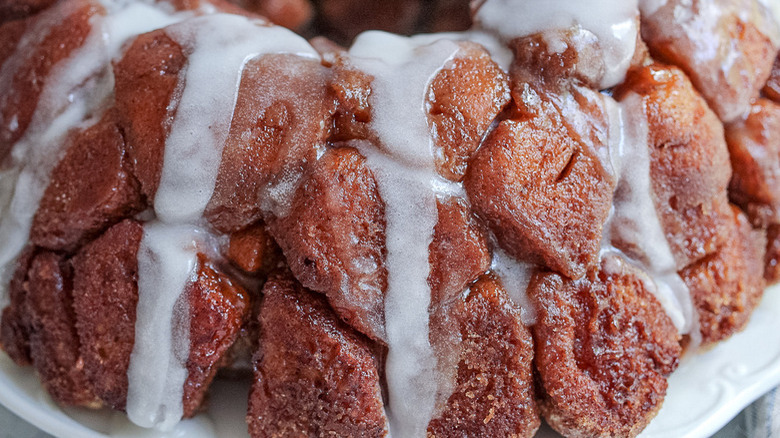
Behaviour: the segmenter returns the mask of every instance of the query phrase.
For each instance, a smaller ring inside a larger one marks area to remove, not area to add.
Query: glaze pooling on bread
[[[618,177],[613,207],[602,244],[616,248],[641,265],[652,277],[655,285],[647,287],[657,298],[681,334],[693,333],[697,329],[689,290],[677,274],[677,263],[666,240],[663,227],[657,214],[651,180],[648,124],[638,95],[629,94],[618,103],[608,98],[615,106],[616,115],[612,115],[611,124],[620,127],[619,141],[610,141],[612,165]]]
[[[289,53],[317,59],[317,54],[302,38],[283,28],[229,14],[217,14],[200,17],[166,28],[166,33],[183,48],[187,58],[187,66],[179,78],[181,93],[176,102],[175,116],[165,143],[163,163],[159,186],[155,195],[155,213],[163,222],[176,223],[196,222],[202,216],[214,191],[223,149],[226,143],[236,102],[238,87],[244,66],[250,59],[271,53]]]
[[[594,34],[598,39],[603,58],[601,88],[609,88],[621,82],[634,56],[637,38],[639,13],[636,0],[600,0],[593,2],[585,2],[577,0],[552,2],[544,0],[484,0],[474,2],[476,10],[475,22],[484,29],[495,31],[503,40],[507,41],[541,33],[556,53],[566,50],[567,43],[556,36],[555,31],[576,26]],[[517,14],[522,19],[507,19],[507,10]]]
[[[428,91],[431,81],[459,50],[457,43],[442,40],[429,44],[418,44],[412,39],[376,32],[361,34],[349,52],[350,62],[372,77],[371,120],[368,127],[377,135],[378,145],[362,142],[358,145],[375,177],[385,209],[388,278],[385,294],[385,328],[389,350],[385,369],[389,392],[390,432],[402,436],[422,436],[433,414],[436,392],[436,359],[429,340],[429,307],[431,303],[431,290],[428,280],[430,270],[428,250],[438,218],[433,181],[436,177],[432,135],[427,119]],[[384,47],[385,53],[375,53],[378,46]]]
[[[137,315],[135,323],[135,340],[127,372],[128,376],[127,413],[131,421],[143,427],[170,430],[183,416],[182,391],[187,375],[186,360],[189,355],[189,309],[180,303],[180,298],[197,267],[197,249],[198,231],[187,225],[175,225],[154,221],[145,224],[138,252],[138,294]]]
[[[729,203],[726,192],[731,171],[721,122],[702,82],[689,81],[680,69],[654,62],[637,33],[642,29],[675,1],[548,2],[508,0],[474,1],[475,27],[470,31],[405,37],[374,31],[361,34],[348,50],[322,39],[309,43],[291,32],[216,1],[111,2],[64,0],[47,11],[4,26],[13,35],[0,39],[0,74],[16,85],[0,91],[3,130],[17,132],[24,124],[8,101],[30,99],[27,133],[8,144],[11,166],[0,175],[1,235],[25,231],[0,251],[0,260],[16,272],[0,328],[2,346],[19,364],[33,364],[52,393],[67,403],[123,409],[136,424],[167,431],[197,412],[218,369],[229,366],[237,350],[254,350],[255,376],[247,419],[253,436],[280,435],[454,436],[535,434],[540,414],[563,434],[635,436],[652,417],[663,400],[667,376],[678,364],[681,334],[687,347],[725,338],[745,325],[767,277],[777,265],[777,220],[767,211],[776,163],[767,159],[761,173],[738,161],[731,196],[748,208],[753,225],[770,231],[767,243]],[[751,15],[711,11],[748,26],[747,38],[728,37],[730,21],[715,21],[710,32],[725,32],[733,53],[745,53],[750,86],[726,97],[725,108],[756,97],[768,68],[762,54],[778,49],[761,5],[750,0]],[[118,190],[103,210],[87,203],[68,216],[53,199],[70,198],[78,186],[63,183],[80,167],[71,163],[101,144],[90,139],[102,131],[113,135],[111,157],[95,161],[96,171],[109,169],[113,179],[94,183],[96,194]],[[49,55],[52,35],[67,34],[68,19],[80,24],[49,67],[40,70],[40,96],[24,88],[30,56]],[[769,149],[770,136],[753,135],[766,119],[744,115],[725,130],[735,152],[750,139]],[[49,319],[50,309],[26,302],[47,294],[59,297],[52,305],[67,305],[72,270],[74,318]],[[48,323],[75,348],[45,360],[52,341],[40,331]],[[14,262],[23,249],[34,213],[37,217],[26,254]],[[649,40],[654,56],[669,46]],[[84,378],[84,394],[67,390]],[[81,11],[60,21],[53,12]],[[684,32],[684,47],[698,36]],[[772,80],[763,91],[772,99]]]

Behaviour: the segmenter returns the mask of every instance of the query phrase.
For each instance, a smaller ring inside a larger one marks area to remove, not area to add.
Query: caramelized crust
[[[540,409],[548,424],[563,435],[571,437],[634,437],[644,428],[660,407],[667,387],[666,377],[676,368],[681,350],[677,330],[659,303],[647,288],[641,273],[616,256],[607,256],[601,263],[600,269],[590,272],[587,277],[576,281],[568,280],[555,273],[542,273],[532,279],[528,292],[537,312],[537,322],[532,328],[536,349],[535,363],[539,377],[541,397]]]
[[[725,133],[733,169],[733,174],[729,188],[730,199],[746,212],[754,226],[765,228],[771,224],[780,223],[780,138],[777,134],[780,130],[780,106],[767,99],[760,99],[751,105],[750,111],[744,119],[726,125]]]
[[[453,181],[460,181],[465,173],[469,159],[479,145],[485,133],[498,114],[509,101],[509,88],[506,76],[498,65],[493,61],[485,50],[473,43],[461,43],[462,49],[458,56],[439,72],[430,84],[429,121],[436,146],[441,150],[435,154],[437,169],[442,176]]]
[[[483,226],[472,213],[467,200],[455,197],[437,199],[438,221],[434,229],[433,239],[429,247],[430,274],[428,279],[431,289],[431,309],[449,302],[460,296],[470,284],[489,269],[491,260],[486,231]]]
[[[255,379],[251,389],[247,418],[251,437],[323,436],[382,437],[387,436],[387,421],[384,411],[379,383],[378,358],[368,340],[340,321],[323,298],[304,289],[287,274],[277,274],[266,283],[259,318],[261,329],[260,347],[255,360]]]
[[[93,391],[92,386],[86,375],[80,352],[79,340],[76,331],[72,295],[72,278],[70,269],[63,257],[47,252],[37,254],[31,263],[26,284],[26,295],[24,311],[29,319],[29,336],[32,361],[44,387],[56,402],[68,405],[78,405],[92,407],[98,407],[102,404]]]
[[[230,279],[216,270],[204,255],[199,254],[198,272],[195,280],[188,285],[184,293],[189,303],[190,333],[190,342],[189,355],[186,366],[188,373],[183,392],[183,409],[186,416],[191,416],[198,412],[202,404],[208,388],[221,365],[221,360],[236,340],[243,325],[250,315],[251,306],[248,294],[240,287],[232,283]]]
[[[114,65],[115,85],[115,103],[119,116],[120,126],[127,140],[128,156],[132,161],[135,175],[140,183],[142,192],[152,205],[161,175],[165,140],[169,132],[172,118],[176,111],[169,104],[175,95],[180,73],[186,64],[186,58],[181,47],[176,43],[162,29],[144,34],[136,38],[125,52],[124,56]]]
[[[32,19],[27,28],[32,29],[45,25],[49,25],[39,30],[40,37],[31,39],[32,43],[26,47],[21,59],[14,59],[15,66],[2,66],[6,68],[12,67],[10,81],[0,89],[0,163],[4,160],[11,148],[25,133],[47,82],[50,73],[62,62],[68,59],[76,50],[82,46],[91,30],[90,20],[93,16],[104,13],[103,8],[89,0],[64,0],[56,7]],[[52,25],[48,20],[59,20]]]
[[[756,98],[769,76],[776,53],[768,33],[778,29],[770,30],[774,25],[768,11],[756,0],[728,0],[711,4],[697,1],[672,0],[663,3],[653,15],[642,14],[641,34],[654,57],[680,67],[687,75],[721,120],[728,122],[740,116],[746,109],[752,99]]]
[[[688,286],[698,316],[699,328],[704,345],[712,344],[727,338],[745,327],[754,308],[758,305],[765,287],[763,272],[765,240],[762,234],[752,229],[746,216],[739,211],[736,207],[732,207],[732,222],[729,233],[724,239],[723,244],[717,252],[682,270],[680,276]]]
[[[581,84],[593,89],[598,89],[599,83],[605,72],[602,50],[595,34],[577,25],[565,30],[549,31],[514,40],[510,43],[514,53],[514,58],[511,70],[514,86],[529,83],[551,89],[555,89],[574,82]],[[549,47],[549,41],[556,41],[556,47]],[[515,98],[519,103],[523,100]],[[565,50],[558,50],[559,46]]]
[[[456,301],[433,316],[432,329],[435,337],[437,329],[445,332],[439,334],[439,339],[447,339],[453,331],[459,338],[457,345],[450,347],[457,367],[453,391],[448,398],[442,413],[431,421],[428,427],[428,437],[480,437],[496,436],[533,437],[540,424],[539,413],[536,405],[532,372],[533,344],[530,331],[520,322],[520,313],[509,300],[498,282],[492,276],[483,276],[472,286],[468,297]]]
[[[657,64],[631,70],[624,83],[615,90],[614,96],[621,101],[633,94],[639,95],[648,122],[650,155],[650,171],[654,203],[669,245],[680,269],[716,251],[731,222],[731,214],[726,193],[726,189],[731,176],[728,149],[724,140],[723,126],[701,97],[696,92],[687,77],[679,69]]]
[[[25,304],[27,292],[25,285],[27,281],[30,265],[36,253],[35,248],[28,246],[19,257],[15,270],[10,280],[8,291],[9,303],[3,310],[0,322],[0,342],[4,351],[19,366],[32,365],[29,336],[29,319],[25,312]]]
[[[123,139],[115,122],[115,114],[110,110],[103,119],[95,125],[69,138],[65,155],[51,174],[51,180],[45,192],[33,221],[30,236],[31,242],[46,249],[72,251],[86,240],[93,238],[109,226],[125,217],[135,214],[143,208],[138,184],[130,172]]]
[[[136,308],[138,301],[138,251],[144,231],[140,223],[128,219],[112,227],[99,238],[84,247],[73,259],[74,273],[74,307],[76,311],[77,326],[86,373],[98,396],[111,408],[124,410],[127,398],[128,384],[127,372],[135,339]],[[236,339],[250,308],[249,299],[245,292],[216,270],[204,256],[199,255],[198,273],[194,281],[188,285],[184,293],[189,302],[190,334],[190,350],[186,366],[189,374],[185,382],[183,398],[184,416],[189,417],[197,413],[210,383],[221,363],[221,359]]]
[[[223,232],[235,231],[255,222],[264,215],[284,216],[289,212],[292,195],[300,178],[324,146],[335,104],[327,89],[330,72],[317,61],[288,54],[269,54],[248,62],[244,68],[229,134],[225,145],[214,192],[204,215],[214,227]]]
[[[124,411],[128,387],[127,371],[135,337],[136,306],[138,301],[137,278],[137,253],[143,233],[142,225],[129,219],[110,228],[100,237],[82,248],[72,261],[74,271],[73,288],[73,302],[76,315],[76,325],[86,375],[94,387],[95,393],[107,406]]]
[[[293,199],[289,216],[268,220],[269,230],[281,247],[292,272],[304,287],[325,294],[338,315],[361,332],[375,339],[384,339],[384,291],[386,287],[384,206],[379,194],[377,184],[363,157],[353,148],[335,148],[325,153],[304,178]]]
[[[504,249],[519,260],[541,263],[571,278],[581,277],[587,268],[595,263],[603,226],[609,212],[615,180],[607,171],[594,150],[573,139],[554,106],[541,105],[536,116],[504,120],[489,134],[471,161],[464,183],[475,210],[487,223]]]
[[[280,250],[267,230],[265,224],[260,222],[231,234],[229,240],[229,244],[226,256],[231,262],[245,272],[254,274],[261,272],[268,273],[282,258]]]

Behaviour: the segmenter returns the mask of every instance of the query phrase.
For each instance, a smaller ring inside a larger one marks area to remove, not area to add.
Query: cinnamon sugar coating
[[[76,327],[78,331],[85,371],[99,398],[112,408],[123,410],[126,403],[128,387],[127,371],[135,339],[135,323],[138,294],[137,278],[138,272],[137,254],[143,234],[142,224],[131,220],[126,220],[112,227],[99,238],[84,247],[73,259],[74,273],[74,307],[76,311]],[[183,293],[189,305],[190,342],[189,355],[186,364],[188,376],[184,386],[183,402],[185,418],[197,413],[210,383],[221,364],[220,360],[235,341],[250,309],[249,298],[243,290],[214,268],[206,258],[200,255],[197,275]]]
[[[440,305],[452,301],[462,294],[472,282],[488,271],[491,261],[491,253],[488,245],[487,230],[473,214],[467,200],[455,197],[444,197],[437,200],[438,219],[429,249],[430,272],[428,282],[431,288],[431,307],[435,308]]]
[[[185,68],[186,58],[182,48],[161,29],[138,36],[129,46],[121,59],[114,64],[115,86],[115,103],[119,118],[119,123],[127,142],[128,157],[132,160],[135,175],[140,183],[143,195],[152,203],[159,184],[161,174],[165,140],[170,130],[172,117],[175,113],[169,104],[175,94],[180,72]]]
[[[728,151],[724,139],[723,126],[681,70],[660,64],[652,64],[631,70],[626,79],[614,92],[617,99],[622,100],[634,93],[640,97],[649,128],[648,141],[653,200],[670,248],[680,269],[716,251],[731,220],[726,190],[731,174]]]
[[[595,263],[603,224],[609,212],[615,181],[593,149],[572,137],[560,114],[553,106],[548,104],[538,108],[536,114],[505,119],[489,134],[471,161],[464,182],[475,211],[485,220],[503,248],[519,260],[541,263],[570,277],[581,277],[587,268]]]
[[[108,407],[124,410],[128,387],[127,371],[135,337],[136,306],[138,301],[137,278],[137,253],[143,234],[142,224],[131,220],[125,220],[110,228],[100,237],[82,248],[72,261],[74,273],[73,286],[73,301],[76,314],[76,324],[85,371],[94,388],[95,393]]]
[[[0,321],[0,344],[7,355],[19,366],[31,365],[32,361],[30,349],[28,317],[25,313],[26,290],[25,286],[28,276],[30,265],[36,253],[35,248],[28,245],[21,253],[9,283],[8,292],[9,304],[3,309]]]
[[[293,199],[289,215],[268,220],[269,230],[281,247],[292,272],[304,287],[325,294],[339,316],[361,332],[375,339],[384,339],[384,291],[386,287],[384,206],[379,194],[377,184],[365,160],[354,148],[332,148],[322,156],[303,179]]]
[[[780,139],[776,134],[780,129],[780,105],[766,99],[760,99],[751,105],[750,111],[745,118],[726,125],[725,133],[733,169],[733,174],[729,187],[729,193],[731,200],[746,212],[754,226],[764,228],[771,224],[780,223]]]
[[[89,0],[64,0],[61,5],[31,19],[27,27],[32,28],[38,21],[46,23],[47,15],[55,15],[61,21],[47,28],[47,32],[25,49],[24,60],[13,60],[21,63],[13,72],[9,83],[0,88],[0,162],[4,161],[11,148],[25,133],[31,121],[40,97],[51,73],[59,63],[64,62],[83,45],[92,28],[90,22],[91,17],[104,13],[103,8],[96,3]],[[3,25],[3,30],[14,24]],[[8,36],[13,40],[15,31]],[[67,15],[60,17],[54,14],[61,14]]]
[[[771,34],[779,31],[773,22],[770,13],[758,0],[727,0],[711,4],[673,0],[665,2],[653,15],[642,14],[641,35],[649,47],[652,55],[660,60],[674,64],[684,71],[721,120],[728,122],[740,116],[746,109],[752,99],[756,98],[769,76],[776,53]]]
[[[76,405],[92,407],[99,407],[103,404],[96,396],[85,372],[85,365],[81,356],[79,339],[76,331],[72,292],[72,275],[70,267],[64,257],[48,252],[41,252],[32,260],[25,285],[26,295],[23,310],[28,320],[30,350],[32,361],[44,387],[56,402],[68,405]]]
[[[752,229],[746,216],[735,207],[732,207],[732,225],[720,248],[715,253],[680,271],[680,275],[689,288],[694,306],[698,316],[699,329],[704,345],[712,344],[725,339],[744,328],[753,310],[758,304],[766,285],[763,277],[765,238],[761,233]]]
[[[473,43],[461,43],[461,53],[436,75],[430,85],[430,96],[429,120],[435,143],[440,150],[435,153],[437,169],[442,176],[453,181],[460,181],[465,173],[469,159],[479,146],[482,139],[490,125],[509,100],[509,89],[506,75],[485,50]]]
[[[220,271],[202,254],[198,254],[197,278],[186,286],[183,297],[189,304],[189,354],[186,364],[188,375],[184,385],[183,396],[183,407],[186,417],[198,412],[201,408],[209,386],[213,380],[219,368],[225,365],[223,361],[229,349],[235,342],[242,328],[250,317],[251,303],[249,294]]]
[[[647,287],[642,273],[617,256],[607,255],[598,269],[590,271],[585,278],[573,281],[554,273],[541,273],[532,279],[528,293],[536,308],[538,319],[532,330],[536,347],[535,364],[539,377],[540,409],[547,423],[566,437],[635,437],[647,424],[661,406],[667,386],[666,378],[677,366],[681,350],[678,333],[669,317]]]
[[[85,241],[93,238],[109,226],[125,217],[135,214],[143,208],[139,185],[131,173],[124,141],[115,120],[115,114],[109,111],[103,119],[93,126],[70,137],[66,146],[65,155],[51,174],[51,180],[44,194],[34,218],[29,238],[34,245],[53,250],[72,251]]]
[[[247,418],[251,437],[322,436],[382,437],[387,435],[387,419],[384,411],[379,380],[379,358],[369,341],[339,319],[321,296],[307,291],[288,274],[276,274],[266,283],[259,318],[261,329],[260,348],[255,357],[255,378],[251,390]]]
[[[225,255],[232,263],[247,273],[257,274],[258,273],[267,273],[279,263],[282,259],[281,253],[279,248],[269,233],[264,223],[260,222],[230,234],[227,252]]]
[[[530,331],[521,323],[519,310],[509,300],[500,284],[493,276],[482,276],[471,288],[468,295],[442,308],[432,316],[432,336],[445,340],[454,334],[458,338],[452,352],[444,352],[456,357],[451,358],[456,367],[452,394],[448,398],[441,414],[434,418],[428,426],[428,437],[504,436],[529,437],[534,435],[540,424],[539,412],[536,403],[532,371],[533,345]],[[439,347],[446,350],[446,346]]]
[[[287,193],[293,189],[308,163],[316,160],[318,149],[323,147],[329,126],[326,122],[333,111],[334,102],[326,87],[328,71],[315,60],[287,54],[270,54],[248,61],[244,67],[230,130],[225,145],[213,195],[206,208],[205,216],[216,229],[222,232],[237,231],[257,221],[267,212],[283,215],[291,202]],[[152,201],[161,177],[165,139],[170,129],[170,121],[176,110],[170,105],[176,98],[180,73],[186,68],[186,57],[181,47],[169,38],[163,29],[145,34],[136,39],[115,67],[117,79],[117,103],[123,127],[128,136],[129,154],[135,164],[136,174],[147,197]]]
[[[223,232],[234,231],[249,225],[268,213],[284,217],[290,208],[292,192],[307,167],[317,159],[318,151],[323,149],[329,132],[330,120],[335,104],[327,89],[330,72],[316,60],[288,54],[269,54],[249,61],[244,67],[230,130],[224,149],[214,192],[204,215],[214,227]]]

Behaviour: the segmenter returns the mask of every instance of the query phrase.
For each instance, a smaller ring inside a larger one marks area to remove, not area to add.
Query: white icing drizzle
[[[166,140],[164,160],[160,183],[155,198],[155,212],[162,221],[172,223],[196,222],[202,215],[213,193],[224,145],[227,138],[236,101],[242,70],[247,61],[263,54],[272,53],[291,53],[318,59],[316,51],[301,37],[283,27],[272,26],[237,15],[216,14],[195,18],[166,29],[166,33],[184,48],[188,58],[186,73],[181,79],[184,85],[170,133]]]
[[[430,83],[435,76],[458,52],[459,46],[452,41],[441,40],[428,44],[382,32],[366,32],[358,37],[349,52],[353,65],[373,76],[371,100],[372,116],[371,127],[381,143],[379,151],[367,142],[357,143],[376,179],[385,207],[388,283],[385,299],[385,317],[389,351],[386,364],[386,375],[389,393],[390,433],[402,437],[424,437],[434,411],[437,391],[436,360],[429,338],[429,312],[430,298],[428,250],[438,218],[436,199],[433,182],[436,178],[432,137],[427,116],[427,99]]]
[[[533,264],[520,262],[510,255],[497,245],[493,246],[493,257],[490,269],[499,277],[508,296],[520,309],[521,313],[521,320],[524,325],[529,326],[535,324],[537,315],[535,307],[532,304],[527,294],[527,290],[534,268]]]
[[[638,31],[638,0],[595,0],[591,1],[575,0],[486,0],[477,10],[473,21],[483,29],[493,31],[506,41],[551,30],[563,30],[578,25],[596,35],[603,50],[604,55],[605,74],[601,82],[601,88],[609,88],[622,82],[635,51]],[[557,42],[560,50],[564,49],[562,40]]]
[[[199,230],[187,225],[170,225],[157,221],[144,224],[144,232],[138,253],[138,302],[136,311],[135,340],[128,370],[127,414],[130,420],[139,426],[164,430],[172,429],[181,419],[183,414],[183,387],[188,375],[186,365],[189,354],[189,303],[182,293],[196,274]]]
[[[603,252],[613,252],[615,247],[648,272],[652,279],[652,284],[648,284],[680,333],[694,336],[698,333],[695,313],[689,289],[677,273],[676,262],[669,246],[653,200],[651,180],[647,122],[639,95],[630,94],[620,103],[605,95],[611,127],[620,126],[620,132],[610,128],[610,149],[612,165],[618,180],[610,220],[605,226],[605,236],[602,243]]]
[[[108,9],[110,16],[94,15],[90,21],[92,27],[83,45],[54,67],[47,78],[31,121],[25,134],[13,147],[11,153],[11,164],[21,170],[5,170],[0,177],[5,199],[0,224],[0,241],[5,242],[0,248],[0,281],[5,284],[19,254],[27,242],[33,218],[49,181],[51,173],[61,158],[66,137],[73,127],[86,128],[100,118],[102,108],[113,92],[113,72],[109,62],[119,54],[121,46],[127,39],[169,21],[160,21],[159,16],[149,12],[151,7],[138,4],[123,10],[115,5]],[[38,16],[31,28],[26,31],[15,52],[0,70],[0,83],[10,84],[12,79],[34,51],[34,47],[47,37],[55,26],[61,25],[62,20],[76,11],[77,2],[61,2]],[[145,20],[137,20],[138,12],[128,15],[127,11],[144,11]],[[19,125],[15,116],[9,122],[9,126]],[[124,26],[116,26],[120,21]]]
[[[224,145],[228,135],[243,69],[248,60],[269,53],[292,53],[317,59],[318,55],[304,39],[286,29],[236,15],[217,14],[197,17],[166,28],[166,33],[184,48],[188,61],[186,69],[179,81],[179,87],[182,91],[170,133],[166,140],[162,173],[154,204],[156,220],[146,224],[138,256],[139,300],[137,309],[136,338],[128,372],[129,384],[127,410],[129,419],[140,426],[168,430],[180,421],[183,413],[182,392],[187,375],[186,365],[189,345],[189,326],[186,306],[174,313],[174,306],[181,297],[196,264],[196,241],[199,233],[195,227],[213,193]]]

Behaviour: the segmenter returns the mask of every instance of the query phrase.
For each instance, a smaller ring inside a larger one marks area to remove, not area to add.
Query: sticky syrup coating
[[[379,380],[379,359],[369,341],[339,319],[322,296],[306,290],[288,274],[281,273],[271,277],[264,287],[259,319],[260,323],[260,348],[255,357],[255,377],[251,388],[247,420],[251,437],[316,436],[345,436],[382,437],[387,435],[387,420],[384,411]]]
[[[740,116],[752,99],[756,98],[769,76],[776,53],[770,38],[757,23],[762,20],[768,23],[772,20],[758,2],[753,0],[732,0],[714,5],[705,12],[698,10],[699,4],[680,0],[666,1],[656,13],[649,16],[642,14],[641,35],[655,58],[676,65],[684,71],[721,120],[728,122]],[[717,50],[703,50],[702,47],[715,47]],[[742,15],[748,15],[750,19],[744,20]]]
[[[429,248],[430,273],[428,279],[431,290],[431,307],[435,308],[441,304],[450,302],[460,296],[472,282],[488,271],[491,261],[491,256],[486,229],[482,223],[474,216],[466,199],[455,197],[442,197],[437,200],[438,221],[434,228],[433,238]]]
[[[292,272],[304,287],[325,294],[339,316],[363,333],[375,339],[384,339],[384,292],[387,282],[385,263],[385,232],[384,205],[380,197],[377,184],[363,156],[353,148],[331,148],[316,162],[302,181],[294,196],[289,214],[283,218],[273,218],[268,221],[269,230],[281,247]]]
[[[731,167],[722,124],[695,89],[682,71],[677,68],[657,63],[630,70],[624,83],[614,90],[615,98],[621,101],[634,93],[641,98],[643,110],[647,118],[649,134],[651,187],[656,209],[670,248],[680,269],[716,251],[731,221],[726,189],[731,177]]]
[[[128,386],[127,371],[135,337],[136,306],[138,301],[137,278],[137,253],[143,234],[142,224],[131,220],[125,220],[110,228],[100,237],[82,248],[72,260],[74,273],[73,286],[73,301],[76,314],[76,324],[85,371],[97,395],[108,407],[121,410],[125,408]]]
[[[309,163],[314,161],[328,134],[329,121],[335,104],[327,89],[328,70],[317,61],[288,54],[270,54],[248,61],[244,67],[230,130],[225,145],[213,195],[205,210],[205,217],[219,232],[235,232],[263,218],[266,211],[283,215],[289,206],[288,194]],[[122,127],[128,135],[129,154],[135,165],[135,172],[147,197],[152,201],[160,180],[165,142],[175,110],[170,104],[175,97],[179,77],[186,67],[186,57],[181,47],[168,37],[163,29],[139,36],[115,66],[117,103]]]
[[[518,259],[543,264],[572,278],[581,277],[596,260],[603,225],[609,212],[615,181],[593,150],[572,137],[560,114],[552,104],[541,105],[536,116],[504,119],[488,136],[472,159],[464,181],[464,186],[478,215],[484,219],[504,249]]]
[[[85,371],[98,396],[107,406],[123,411],[127,402],[128,383],[127,372],[135,338],[136,306],[138,302],[138,267],[137,254],[143,234],[143,226],[134,220],[126,220],[110,228],[99,238],[85,246],[73,259],[74,273],[74,306]],[[183,293],[190,305],[190,348],[187,364],[188,376],[184,386],[183,405],[185,417],[190,417],[198,412],[208,387],[229,347],[234,343],[250,309],[249,297],[245,292],[216,270],[204,256],[199,255],[199,266],[194,282],[190,282]]]
[[[688,287],[698,316],[699,330],[702,336],[702,344],[706,346],[725,339],[743,329],[761,298],[766,285],[764,279],[764,249],[766,245],[764,236],[761,232],[753,230],[746,216],[735,207],[732,207],[732,225],[719,250],[696,263],[680,271],[680,275]]]
[[[9,84],[5,84],[0,90],[0,163],[4,160],[13,146],[25,133],[30,123],[49,74],[54,70],[59,62],[66,60],[79,48],[83,45],[91,29],[90,18],[106,13],[102,7],[93,2],[85,0],[67,0],[63,3],[74,4],[73,11],[63,18],[60,23],[49,28],[49,33],[40,41],[29,48],[25,61],[15,73]],[[28,26],[33,26],[36,20],[45,20],[39,15],[32,18]],[[14,32],[10,32],[10,40],[15,39]]]
[[[230,130],[225,145],[213,195],[205,212],[206,219],[220,232],[234,231],[253,223],[268,213],[284,216],[287,212],[294,187],[306,168],[315,161],[327,138],[335,103],[327,88],[330,72],[317,60],[286,54],[268,54],[250,61],[244,67]]]
[[[32,260],[25,284],[26,294],[23,310],[28,320],[30,351],[33,364],[44,387],[56,402],[66,405],[75,405],[96,408],[103,404],[96,396],[84,369],[84,364],[81,358],[80,345],[75,325],[76,318],[72,298],[72,275],[70,267],[64,257],[50,252],[40,252]]]
[[[540,426],[539,412],[536,403],[532,369],[533,343],[530,331],[521,321],[519,311],[509,299],[498,281],[490,275],[485,275],[472,285],[467,298],[461,298],[442,308],[432,316],[432,330],[433,344],[446,340],[455,333],[459,341],[451,354],[456,365],[455,387],[440,415],[432,420],[428,427],[428,437],[501,436],[532,437]]]
[[[230,234],[227,252],[225,255],[233,264],[245,272],[250,274],[267,273],[279,263],[283,260],[280,249],[275,242],[269,233],[264,223],[260,222]]]
[[[115,103],[118,113],[120,127],[126,138],[128,150],[128,156],[132,161],[135,175],[140,183],[143,195],[152,203],[160,181],[165,140],[169,132],[171,119],[175,112],[168,106],[174,95],[179,76],[186,63],[186,58],[181,47],[160,29],[138,36],[129,46],[121,59],[114,64],[115,86]]]
[[[43,195],[33,221],[29,239],[35,245],[52,250],[72,251],[85,241],[92,239],[109,226],[142,210],[143,206],[139,185],[130,171],[130,166],[123,137],[116,123],[115,113],[110,111],[96,125],[70,136],[65,146],[65,154],[52,172],[50,182]]]
[[[745,118],[726,125],[725,133],[733,169],[733,174],[729,187],[729,193],[731,200],[746,212],[755,226],[765,228],[770,224],[780,223],[780,139],[776,134],[780,129],[780,105],[766,99],[759,99],[750,106],[750,111]]]
[[[251,306],[250,295],[228,277],[219,271],[203,254],[198,254],[198,270],[196,279],[185,287],[184,295],[189,303],[190,330],[189,335],[189,355],[186,365],[188,376],[184,384],[183,397],[183,407],[186,417],[198,412],[203,403],[209,386],[214,379],[229,349],[233,345],[250,316]]]
[[[460,181],[465,173],[469,159],[479,146],[484,135],[493,121],[509,101],[509,88],[507,76],[483,48],[471,43],[461,43],[461,53],[436,75],[430,85],[429,121],[438,150],[435,155],[437,169],[442,176],[453,181]]]
[[[667,386],[666,378],[677,366],[681,350],[678,333],[671,320],[647,287],[642,273],[615,256],[607,256],[598,268],[580,280],[572,281],[554,273],[540,273],[532,279],[528,292],[537,313],[537,322],[532,328],[535,345],[535,364],[538,375],[541,411],[548,424],[563,435],[570,437],[635,437],[655,415],[663,400]]]

